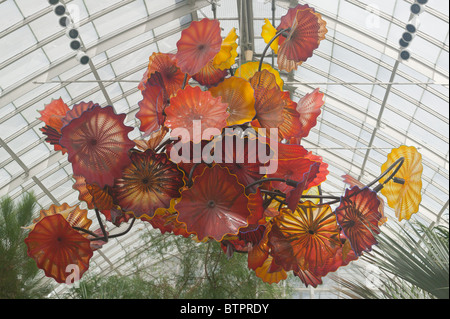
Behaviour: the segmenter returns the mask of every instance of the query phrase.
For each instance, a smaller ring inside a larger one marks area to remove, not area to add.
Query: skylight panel
[[[0,63],[5,61],[20,54],[20,53],[36,43],[36,39],[33,34],[29,26],[25,25],[11,33],[7,34],[3,37],[0,38],[0,47],[2,48],[0,51]],[[22,39],[19,41],[15,40],[17,39]]]
[[[181,1],[177,0],[167,0],[163,1],[157,0],[145,0],[145,5],[147,9],[147,13],[150,15],[153,14],[158,11],[163,9],[174,5]]]
[[[50,188],[54,185],[58,183],[60,181],[64,179],[68,176],[64,170],[60,169],[55,172],[41,180],[42,183],[45,187]]]
[[[9,175],[13,178],[23,173],[24,171],[24,169],[15,161],[11,161],[11,162],[4,166],[4,168]]]
[[[20,156],[21,159],[26,166],[31,167],[33,163],[35,163],[46,158],[50,155],[50,150],[43,144],[41,143],[33,148]]]
[[[420,15],[419,20],[420,20],[419,31],[424,33],[432,37],[442,43],[447,36],[449,30],[448,25],[448,20],[444,21],[426,11]]]
[[[46,14],[32,21],[28,24],[38,41],[41,41],[54,34],[62,29],[58,22],[58,18],[52,10]]]
[[[134,1],[117,9],[94,20],[94,24],[97,31],[100,37],[113,34],[114,32],[147,16],[145,8],[142,1]]]
[[[378,64],[375,63],[369,60],[365,57],[355,53],[348,49],[342,47],[338,45],[335,45],[333,51],[333,57],[351,66],[352,67],[362,71],[372,77],[374,77],[378,69]],[[365,82],[364,80],[360,82]]]
[[[318,55],[314,55],[314,56],[307,60],[304,64],[306,65],[306,64],[311,66],[318,70],[328,73],[331,64],[330,60],[324,57],[322,57]],[[295,72],[298,74],[302,72],[302,67],[301,67]],[[268,57],[268,61],[270,61],[270,57]]]
[[[345,118],[349,118],[345,115],[342,115],[342,117],[334,114],[330,112],[323,112],[322,114],[322,118],[327,121],[343,129],[344,129],[352,134],[357,135],[359,135],[361,128],[346,120]]]
[[[416,139],[416,140],[429,147],[439,154],[444,155],[443,152],[444,150],[448,149],[448,143],[437,137],[425,129],[415,123],[411,123],[410,127],[408,131],[408,136]]]
[[[116,112],[116,113],[121,114],[119,113],[123,113],[127,114],[130,110],[130,107],[127,101],[128,100],[121,98],[123,99],[121,99],[114,103],[114,108]]]
[[[353,146],[357,143],[356,142],[351,136],[352,132],[342,132],[342,128],[334,124],[335,123],[327,122],[326,124],[322,120],[321,132],[326,134],[340,142],[348,146]],[[341,145],[336,143],[335,147],[343,146]]]
[[[39,136],[32,130],[27,130],[8,143],[8,145],[15,153],[19,153],[23,150],[24,150],[29,146],[34,143],[35,143],[40,140],[40,136]]]
[[[116,3],[122,1],[120,0],[101,1],[95,0],[84,0],[84,2],[86,6],[86,8],[90,15],[91,15],[100,11]]]
[[[346,87],[342,85],[330,85],[328,89],[328,91],[342,97],[343,101],[348,101],[354,104],[363,109],[366,109],[368,105],[369,101],[369,99],[355,92],[352,88]],[[332,66],[332,69],[336,67]],[[335,76],[340,76],[336,74],[335,74]]]
[[[176,50],[177,49],[176,44],[180,37],[181,32],[177,32],[177,33],[161,39],[157,42],[158,44],[159,52],[163,52],[167,53],[168,52],[172,52]]]
[[[369,5],[364,9],[351,3],[347,1],[341,1],[338,14],[338,20],[342,19],[350,21],[361,28],[374,33],[384,38],[387,36],[389,26],[389,22],[380,17],[379,13],[378,6],[374,5]]]
[[[15,111],[15,108],[13,104],[11,103],[8,104],[4,106],[0,106],[0,126],[3,122],[2,119],[11,113]],[[3,138],[3,133],[2,136]]]
[[[117,83],[113,83],[107,86],[106,85],[106,90],[109,96],[113,99],[117,97],[122,95],[123,93],[122,89],[121,89],[119,84]]]
[[[170,30],[178,28],[181,26],[181,22],[180,19],[175,19],[177,20],[173,20],[161,26],[156,27],[153,31],[154,31],[155,35],[156,36],[160,35],[164,33],[168,30]]]
[[[154,31],[150,30],[126,41],[121,43],[119,46],[112,47],[112,48],[107,50],[106,52],[107,56],[111,58],[124,52],[147,41],[154,39],[153,32]]]
[[[310,6],[311,7],[320,8],[324,8],[326,12],[332,13],[336,13],[338,10],[340,4],[339,1],[333,0],[312,0],[308,1],[308,3]]]
[[[88,18],[89,15],[85,6],[83,0],[71,0],[70,2],[66,3],[66,10],[70,16],[75,26],[78,27],[81,21],[87,18]]]
[[[316,83],[324,83],[331,82],[333,81],[329,81],[327,77],[316,72],[315,73],[315,68],[311,68],[306,62],[303,67],[298,69],[295,73],[295,77],[301,82]],[[326,85],[320,85],[321,90],[322,90],[326,89]],[[320,87],[317,85],[313,85],[313,87]]]
[[[418,36],[416,36],[413,40],[408,48],[411,52],[412,56],[418,59],[424,59],[428,61],[434,65],[438,59],[441,49],[435,45]]]
[[[104,106],[108,104],[105,97],[98,84],[95,84],[92,90],[90,90],[88,94],[84,94],[82,98],[76,98],[74,103],[78,103],[82,101],[91,101],[95,103],[97,103]]]
[[[146,47],[136,50],[132,51],[127,55],[111,63],[111,65],[115,73],[115,74],[119,75],[125,73],[131,69],[138,66],[143,64],[148,63],[149,56],[156,50],[156,44],[152,44]]]
[[[398,109],[412,117],[417,109],[417,105],[414,104],[404,99],[392,91],[389,95],[389,97],[388,104]]]
[[[3,88],[7,88],[11,86],[29,76],[35,72],[44,68],[49,65],[48,59],[42,50],[38,49],[11,64],[10,64],[3,68],[0,74],[0,86]]]
[[[59,37],[53,41],[43,47],[43,49],[47,57],[49,58],[50,62],[53,62],[64,57],[65,56],[70,55],[74,55],[73,51],[70,50],[69,45],[70,42],[68,38],[64,37]]]
[[[416,114],[415,118],[419,121],[425,125],[442,134],[448,137],[449,133],[449,127],[448,123],[446,123],[441,119],[437,118],[437,117],[421,108],[418,108]]]
[[[20,113],[1,123],[0,124],[0,130],[2,139],[5,139],[10,136],[15,132],[27,126],[28,123],[27,123]]]
[[[48,2],[46,1],[25,0],[14,0],[20,10],[25,18],[35,13],[48,7]]]
[[[78,28],[79,33],[84,45],[89,48],[90,46],[98,41],[99,37],[95,28],[92,22],[83,25]]]
[[[266,2],[263,0],[260,0],[253,2],[253,6],[252,4],[253,10],[253,16],[256,18],[268,18],[270,17],[270,21],[272,16],[271,9],[271,2]],[[269,14],[270,11],[270,15]]]
[[[425,90],[421,100],[420,102],[425,105],[434,110],[447,119],[449,119],[449,114],[448,101],[445,101],[439,97],[433,94],[426,90]]]
[[[79,79],[79,82],[73,82],[66,85],[66,88],[73,99],[82,93],[92,89],[98,86],[98,84],[94,82],[81,82],[84,81],[94,81],[96,80],[93,74],[91,73],[90,73],[85,76]]]
[[[4,168],[0,168],[0,187],[8,183],[11,178],[11,176]]]
[[[449,52],[442,49],[438,59],[436,63],[438,67],[442,68],[443,69],[448,70],[449,68]]]
[[[220,1],[219,5],[217,7],[217,17],[222,18],[234,18],[238,17],[238,13],[241,9],[237,7],[236,1]],[[201,10],[207,12],[212,9],[208,7]]]
[[[410,125],[410,120],[404,117],[393,110],[389,108],[386,107],[384,110],[383,117],[384,121],[399,130],[405,133],[408,131],[409,123]]]

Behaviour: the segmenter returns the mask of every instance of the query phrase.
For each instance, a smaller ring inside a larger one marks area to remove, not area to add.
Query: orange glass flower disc
[[[224,40],[222,44],[221,49],[217,55],[214,58],[213,62],[215,67],[221,70],[229,69],[235,64],[236,58],[238,55],[237,49],[238,45],[236,41],[238,38],[235,27],[232,29]]]
[[[222,102],[228,104],[228,112],[230,115],[227,121],[229,126],[251,122],[255,115],[256,114],[254,106],[255,105],[254,92],[249,82],[241,78],[235,77],[230,77],[215,87],[209,89],[209,90],[215,98],[222,96]]]
[[[144,89],[141,91],[143,99],[138,103],[139,107],[139,111],[136,114],[136,118],[141,121],[140,130],[146,134],[144,135],[148,135],[160,129],[161,125],[163,125],[165,118],[163,113],[168,103],[168,95],[165,89],[162,76],[159,72],[154,72],[144,85]]]
[[[176,63],[176,58],[175,54],[155,52],[150,56],[149,61],[147,76],[149,78],[157,72],[161,74],[164,88],[167,93],[168,98],[176,95],[177,91],[182,88],[185,76],[185,75],[179,68]]]
[[[248,219],[250,215],[250,211],[248,207],[249,200],[245,193],[245,187],[239,183],[235,175],[230,174],[228,169],[216,165],[211,168],[206,167],[201,175],[197,176],[192,187],[183,191],[181,200],[175,207],[179,214],[178,220],[186,224],[188,232],[195,232],[200,241],[208,237],[213,238],[219,242],[225,235],[237,235],[240,228],[248,226]]]
[[[261,72],[256,72],[254,76],[249,80],[251,85],[254,90],[256,117],[262,128],[270,129],[268,128],[278,128],[283,122],[283,116],[284,108],[291,103],[289,92],[282,92],[276,82],[276,77],[270,72],[266,70],[262,70]]]
[[[382,217],[379,211],[379,201],[375,192],[367,188],[360,189],[360,188],[356,186],[351,189],[347,189],[344,196],[341,201],[340,205],[335,211],[339,225],[340,225],[345,235],[349,240],[351,245],[357,256],[359,256],[365,251],[370,251],[373,245],[377,244],[376,237],[374,236],[380,232],[378,227],[379,221]]]
[[[327,32],[326,26],[326,22],[322,19],[321,15],[317,13],[307,5],[300,5],[295,8],[289,10],[287,15],[282,18],[282,22],[278,29],[278,30],[282,29],[281,26],[288,27],[290,30],[287,38],[281,38],[279,42],[280,46],[278,53],[278,67],[282,70],[289,72],[296,70],[299,65],[313,55],[313,51],[318,48],[320,41],[324,39]]]
[[[57,205],[53,204],[47,209],[41,209],[39,217],[35,218],[32,225],[25,228],[29,229],[33,229],[37,223],[44,219],[45,217],[54,215],[59,214],[63,216],[65,220],[69,223],[71,227],[77,227],[82,228],[88,230],[93,222],[87,217],[87,210],[81,208],[77,205],[73,206],[69,206],[66,202],[61,205]],[[81,232],[84,237],[87,233]]]
[[[204,130],[214,128],[220,131],[227,126],[227,121],[229,114],[227,111],[228,105],[221,102],[221,97],[214,98],[209,91],[202,91],[200,87],[194,87],[188,86],[183,90],[179,91],[177,95],[171,99],[170,105],[165,110],[167,116],[165,126],[172,129],[180,128],[184,128],[188,130],[191,141],[198,143],[202,140]],[[198,121],[201,126],[195,129],[195,121]]]
[[[116,115],[111,105],[103,108],[97,105],[72,121],[62,129],[61,145],[68,150],[68,159],[72,164],[74,174],[83,176],[88,184],[92,184],[96,183],[102,188],[106,185],[114,185],[114,179],[120,177],[122,173],[122,169],[130,162],[128,155],[128,151],[136,145],[127,137],[132,128],[124,125],[125,114]]]
[[[53,101],[45,106],[44,110],[38,112],[42,115],[39,119],[49,126],[55,128],[59,133],[63,125],[61,118],[62,119],[66,114],[69,110],[68,106],[64,103],[61,98]]]
[[[242,78],[248,81],[249,80],[258,72],[259,66],[259,62],[248,62],[246,63],[241,65],[235,72],[235,76],[238,77]],[[270,64],[264,63],[263,62],[261,70],[266,70],[273,74],[275,77],[276,82],[281,91],[282,88],[283,90],[284,82],[281,77],[278,70],[274,69]]]
[[[182,72],[191,75],[198,73],[208,62],[212,60],[221,49],[222,41],[220,25],[218,20],[212,20],[205,18],[200,21],[195,21],[191,22],[190,26],[182,31],[181,37],[177,44],[178,50],[176,54],[177,64],[180,68]]]
[[[169,160],[166,154],[157,154],[152,150],[148,150],[143,153],[135,151],[130,154],[131,164],[124,169],[122,177],[116,180],[113,190],[115,199],[117,203],[122,209],[132,212],[136,218],[140,218],[145,217],[151,219],[158,208],[169,208],[171,199],[180,197],[180,190],[184,185],[183,174],[174,163]]]
[[[61,129],[63,125],[62,119],[66,114],[69,110],[68,106],[64,103],[61,98],[53,101],[45,106],[44,110],[38,111],[42,116],[38,119],[44,122],[46,126],[40,129],[47,136],[46,141],[54,146],[54,151],[60,151],[64,154],[68,151],[59,144],[59,140],[61,136]]]
[[[280,215],[275,217],[274,221],[280,233],[282,245],[278,247],[284,247],[281,254],[277,253],[277,250],[272,249],[272,253],[277,264],[281,265],[286,270],[311,270],[314,274],[314,270],[324,265],[327,260],[336,253],[336,251],[341,245],[339,238],[339,228],[335,216],[329,205],[317,206],[308,200],[306,202],[299,204],[296,210],[282,209]],[[275,234],[273,227],[269,237],[269,244],[274,248],[277,246],[276,241],[270,239],[271,234]],[[286,255],[286,251],[291,253]]]

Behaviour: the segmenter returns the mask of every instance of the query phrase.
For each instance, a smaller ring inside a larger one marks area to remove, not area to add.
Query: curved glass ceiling
[[[37,112],[53,99],[62,98],[69,106],[82,101],[92,101],[104,105],[113,105],[117,113],[128,113],[126,124],[138,127],[135,117],[142,96],[137,86],[147,66],[149,56],[154,52],[174,52],[181,32],[191,21],[207,17],[220,19],[224,37],[232,27],[237,27],[241,48],[253,51],[253,59],[258,61],[265,46],[260,32],[265,18],[278,20],[298,1],[276,0],[273,12],[271,0],[242,1],[238,0],[164,0],[71,0],[63,1],[79,32],[83,49],[91,59],[89,64],[81,65],[76,58],[76,52],[69,47],[70,41],[48,1],[22,0],[0,0],[0,196],[9,195],[16,199],[25,191],[34,191],[43,209],[52,204],[78,204],[78,193],[74,190],[71,167],[65,156],[52,150],[39,130],[42,125]],[[449,191],[449,5],[447,1],[429,0],[425,12],[421,13],[419,29],[409,48],[412,57],[406,62],[399,59],[399,41],[410,18],[411,0],[310,0],[297,3],[307,3],[323,15],[329,31],[312,58],[291,74],[284,73],[285,90],[291,90],[295,102],[318,87],[325,95],[325,104],[317,125],[303,142],[306,148],[321,156],[329,165],[330,175],[322,187],[325,194],[342,195],[347,187],[340,175],[349,174],[367,183],[378,176],[390,150],[403,144],[418,147],[424,163],[422,201],[416,218],[428,223],[447,223]],[[94,256],[91,270],[126,274],[124,255],[135,248],[140,229],[148,226],[142,222],[126,237],[119,238],[117,245],[108,245]],[[137,127],[129,137],[138,137],[140,133]],[[264,62],[272,63],[273,56],[269,53]]]

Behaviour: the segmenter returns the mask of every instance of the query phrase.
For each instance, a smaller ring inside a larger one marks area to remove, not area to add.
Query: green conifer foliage
[[[50,289],[38,284],[40,278],[42,278],[34,260],[27,256],[27,247],[23,241],[27,235],[28,231],[22,228],[30,224],[37,210],[37,201],[33,194],[25,193],[20,200],[15,203],[10,197],[6,196],[0,200],[0,299],[20,299],[43,298],[49,293]]]

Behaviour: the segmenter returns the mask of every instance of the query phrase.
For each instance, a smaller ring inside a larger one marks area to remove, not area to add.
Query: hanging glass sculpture
[[[248,253],[248,267],[265,282],[276,283],[286,279],[290,272],[308,286],[320,285],[324,276],[356,260],[377,245],[376,237],[386,220],[384,213],[384,198],[400,220],[407,219],[417,212],[421,200],[422,174],[421,156],[414,147],[401,146],[389,155],[379,177],[366,186],[347,175],[344,181],[351,186],[342,196],[324,196],[321,189],[329,173],[328,159],[315,155],[301,144],[316,124],[324,105],[324,94],[317,88],[295,103],[280,76],[280,70],[289,72],[300,67],[302,63],[312,56],[327,32],[326,23],[320,14],[307,5],[299,5],[283,15],[280,25],[275,27],[266,19],[261,34],[267,45],[259,61],[239,64],[236,27],[229,30],[222,41],[220,21],[206,18],[193,22],[181,34],[176,53],[155,52],[149,58],[149,64],[138,87],[142,96],[136,116],[143,137],[132,141],[127,135],[134,129],[124,124],[126,114],[117,114],[112,106],[103,107],[93,102],[81,102],[70,107],[61,100],[54,100],[40,111],[45,140],[68,157],[73,169],[74,191],[78,192],[78,199],[96,214],[100,228],[92,232],[86,210],[66,205],[45,209],[29,228],[30,232],[26,241],[28,254],[46,274],[61,283],[67,279],[65,268],[68,264],[78,265],[81,275],[87,271],[93,251],[110,244],[109,239],[129,233],[137,219],[173,236],[191,237],[200,242],[217,241],[229,257],[235,252]],[[101,215],[116,227],[127,222],[128,228],[122,233],[111,235],[105,230]],[[263,62],[269,48],[279,55],[275,67]]]

